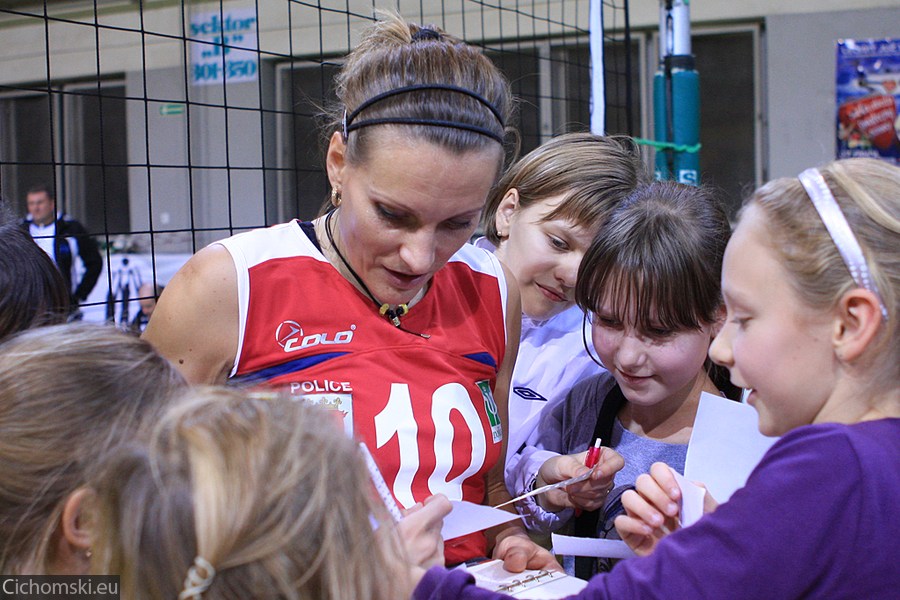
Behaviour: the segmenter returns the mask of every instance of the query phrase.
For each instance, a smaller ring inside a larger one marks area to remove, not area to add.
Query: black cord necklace
[[[402,303],[393,308],[387,303],[382,303],[378,301],[360,277],[350,265],[338,248],[334,240],[331,222],[333,216],[338,209],[334,208],[328,212],[325,219],[324,226],[329,243],[336,254],[346,268],[365,293],[373,302],[378,309],[379,314],[384,316],[396,327],[402,331],[428,339],[430,335],[407,330],[401,326],[400,318],[409,313],[409,308],[406,303]]]

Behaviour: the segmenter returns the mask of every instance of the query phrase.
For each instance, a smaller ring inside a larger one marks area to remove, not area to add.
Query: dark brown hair
[[[707,189],[666,181],[656,181],[638,188],[613,210],[584,257],[580,266],[575,293],[576,302],[585,312],[596,313],[606,301],[610,310],[620,321],[626,321],[628,307],[633,304],[636,330],[650,338],[659,327],[669,331],[693,330],[716,322],[722,304],[721,275],[724,252],[732,231],[723,206]],[[714,383],[729,397],[738,398],[739,390],[730,384],[727,372],[707,359],[706,366]]]
[[[379,101],[364,109],[356,119],[425,119],[462,123],[482,128],[502,137],[511,118],[513,102],[508,83],[496,66],[478,50],[432,25],[425,27],[405,22],[395,13],[381,13],[381,18],[365,31],[359,44],[349,55],[336,80],[336,94],[340,103],[332,110],[328,136],[341,129],[341,120],[345,109],[350,112],[377,95],[404,87],[426,84],[452,85],[463,88],[480,96],[499,112],[500,119],[486,106],[469,95],[440,89],[425,89],[394,95]],[[376,131],[390,128],[412,139],[429,141],[457,154],[497,146],[497,142],[486,135],[458,128],[431,125],[387,124],[354,130],[347,139],[347,159],[358,164],[364,162],[372,146],[371,140]]]
[[[14,223],[0,224],[0,340],[14,333],[36,326],[64,323],[69,312],[70,298],[66,283],[54,262],[35,242],[31,236]]]
[[[596,312],[607,299],[614,314],[623,317],[627,307],[634,302],[638,329],[645,333],[659,326],[672,330],[694,329],[713,322],[722,303],[720,283],[723,254],[731,232],[724,208],[705,189],[667,181],[658,181],[639,187],[612,212],[586,254],[580,266],[575,294],[578,305],[585,311]]]
[[[27,195],[42,193],[46,194],[51,201],[55,202],[55,198],[51,187],[44,183],[40,183],[30,186],[27,191]]]

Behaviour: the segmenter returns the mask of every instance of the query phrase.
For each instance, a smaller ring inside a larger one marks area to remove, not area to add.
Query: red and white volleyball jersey
[[[219,242],[229,250],[237,269],[240,323],[238,356],[231,375],[232,381],[289,390],[293,395],[329,405],[342,411],[357,440],[365,441],[398,503],[406,508],[436,493],[481,504],[485,495],[485,475],[500,457],[502,436],[498,414],[491,394],[506,347],[506,282],[499,261],[490,253],[467,244],[435,275],[426,294],[402,319],[403,328],[430,336],[426,338],[400,330],[378,312],[372,300],[362,294],[329,263],[296,221],[240,234]],[[448,564],[487,554],[486,542],[482,533],[449,541],[445,551]]]

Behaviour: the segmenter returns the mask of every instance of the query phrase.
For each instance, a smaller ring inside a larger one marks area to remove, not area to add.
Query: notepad
[[[563,598],[579,592],[586,586],[588,582],[559,571],[543,570],[529,570],[519,573],[513,573],[503,568],[503,560],[492,560],[464,568],[474,576],[477,586],[519,598],[535,600],[547,600]]]

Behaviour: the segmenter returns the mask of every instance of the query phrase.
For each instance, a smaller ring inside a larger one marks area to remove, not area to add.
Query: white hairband
[[[205,559],[199,555],[194,558],[194,563],[189,569],[186,577],[184,581],[184,589],[179,593],[178,600],[200,600],[203,594],[210,586],[216,573],[214,567]]]
[[[888,320],[888,312],[875,282],[872,278],[865,258],[857,239],[820,171],[814,167],[802,172],[798,177],[812,202],[857,286],[867,289],[877,297],[884,319]]]

